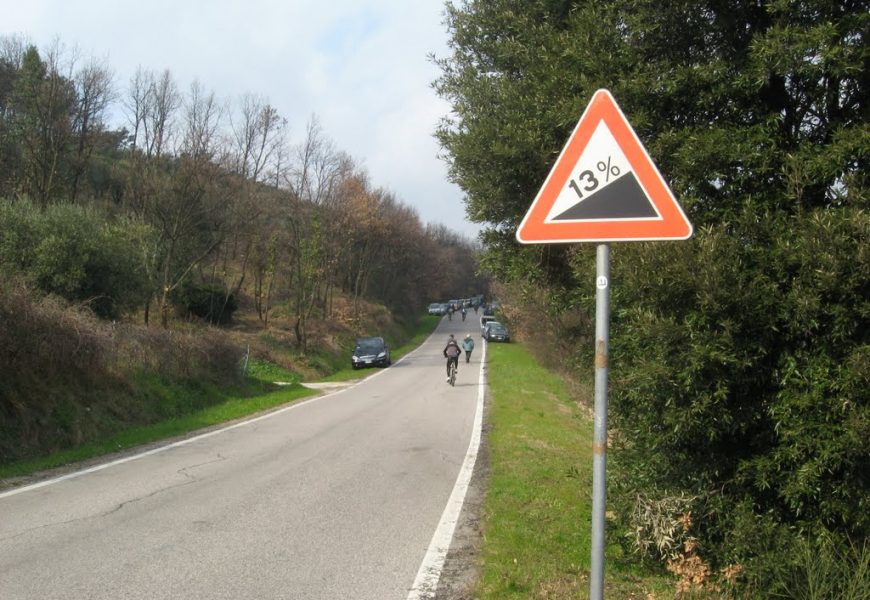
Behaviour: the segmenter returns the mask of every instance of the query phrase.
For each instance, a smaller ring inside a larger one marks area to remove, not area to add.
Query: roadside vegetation
[[[472,595],[479,600],[532,600],[588,598],[591,543],[592,443],[591,386],[541,366],[537,357],[524,343],[490,345],[487,352],[490,393],[487,441],[490,466],[488,490],[482,513],[482,540],[478,560],[478,579]],[[870,585],[870,547],[865,543],[838,545],[830,535],[813,542],[799,541],[769,581],[770,595],[737,584],[744,571],[738,564],[716,570],[699,555],[695,519],[704,517],[690,514],[691,499],[673,500],[670,505],[655,505],[649,498],[631,505],[616,490],[608,500],[605,575],[605,596],[611,598],[645,600],[692,599],[707,600],[774,598],[810,600],[866,598]],[[653,560],[638,561],[635,556],[638,543],[650,543],[669,557],[665,564]],[[634,529],[622,525],[631,520]]]
[[[496,279],[510,329],[547,364],[580,381],[593,363],[595,248],[587,244],[519,245],[514,233],[596,89],[611,91],[694,225],[694,237],[680,242],[613,243],[611,251],[611,442],[609,495],[617,529],[636,532],[628,550],[635,561],[687,574],[685,595],[708,593],[689,578],[693,568],[734,575],[737,594],[750,598],[802,597],[848,597],[850,588],[870,597],[865,569],[870,526],[870,267],[870,76],[868,3],[743,1],[724,3],[667,3],[633,0],[586,2],[448,2],[449,51],[436,59],[442,71],[434,86],[454,109],[438,131],[455,182],[466,192],[469,215],[485,226],[483,265]],[[839,580],[831,574],[824,592],[815,592],[804,556],[816,556],[826,572],[855,574]],[[804,583],[782,589],[788,578]]]
[[[564,378],[539,365],[526,345],[514,344],[490,344],[487,351],[489,385],[491,390],[487,437],[490,463],[490,479],[483,511],[483,540],[480,555],[480,574],[474,597],[482,600],[588,598],[591,543],[592,469],[592,418],[588,407],[591,395],[587,389],[571,389]],[[664,574],[646,571],[627,562],[619,532],[609,530],[606,571],[607,597],[647,599],[650,592],[660,599],[673,596],[661,593],[673,588]]]
[[[308,393],[298,384],[340,372],[348,366],[355,336],[382,335],[398,349],[433,323],[420,317],[431,300],[487,289],[487,278],[478,274],[477,245],[437,224],[422,224],[415,210],[387,189],[375,185],[359,161],[337,148],[314,118],[292,139],[285,120],[260,94],[225,99],[195,83],[182,86],[168,69],[158,73],[140,68],[129,81],[116,81],[110,65],[56,42],[37,49],[24,35],[0,35],[0,474],[19,473],[141,443],[268,408]],[[121,115],[122,124],[107,122],[108,114]],[[273,380],[291,384],[273,389]]]
[[[302,385],[303,381],[340,381],[362,378],[368,371],[334,370],[330,365],[349,364],[353,331],[345,332],[343,344],[335,356],[315,358],[295,356],[288,347],[285,364],[306,364],[305,371],[295,371],[265,359],[248,357],[221,332],[213,329],[168,332],[100,322],[86,311],[48,300],[34,306],[20,295],[10,298],[0,292],[0,316],[10,317],[10,307],[28,307],[33,313],[17,315],[0,334],[0,347],[15,347],[20,355],[18,377],[8,376],[1,387],[23,412],[16,420],[17,430],[7,423],[0,438],[6,456],[13,458],[0,465],[0,479],[25,476],[40,471],[187,434],[280,406],[318,393]],[[390,328],[396,359],[420,343],[436,328],[437,318],[428,316]],[[155,361],[134,360],[133,352],[151,355]],[[27,340],[35,338],[41,341],[35,349]]]

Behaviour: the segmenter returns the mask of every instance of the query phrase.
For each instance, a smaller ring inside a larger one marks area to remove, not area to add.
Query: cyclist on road
[[[471,354],[474,348],[474,342],[472,338],[470,333],[468,333],[462,342],[462,348],[465,352],[466,359],[466,363],[469,363]]]
[[[461,309],[461,313],[462,321],[465,321],[467,312],[465,307],[464,305]]]
[[[443,355],[447,358],[447,362],[446,366],[447,370],[447,381],[450,382],[450,369],[451,363],[454,364],[458,374],[458,359],[462,352],[458,344],[455,339],[453,334],[450,334],[446,345],[443,351]]]

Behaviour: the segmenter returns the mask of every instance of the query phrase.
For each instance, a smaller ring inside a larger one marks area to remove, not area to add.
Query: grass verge
[[[474,597],[483,600],[588,598],[591,538],[592,444],[593,423],[591,417],[571,399],[566,385],[560,377],[539,366],[521,344],[491,344],[488,348],[488,378],[491,394],[489,425],[490,482],[484,509],[483,540],[480,559],[481,569]],[[607,597],[645,599],[650,592],[660,599],[671,597],[666,578],[639,573],[622,560],[606,563]],[[607,560],[620,558],[621,548],[612,543],[607,550]]]
[[[40,457],[0,466],[0,479],[24,476],[45,470],[178,436],[231,421],[285,404],[318,393],[297,384],[279,387],[255,382],[243,389],[227,390],[205,387],[186,387],[183,392],[186,402],[192,404],[207,404],[206,400],[198,395],[223,396],[222,401],[181,416],[170,418],[151,425],[129,428],[107,439]],[[182,392],[174,385],[167,385],[152,381],[148,385],[148,394],[166,394],[177,399]]]

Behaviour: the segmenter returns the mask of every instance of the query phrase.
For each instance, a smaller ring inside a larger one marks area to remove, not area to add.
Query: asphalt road
[[[467,322],[443,320],[437,332],[416,351],[350,388],[141,455],[127,457],[107,466],[0,494],[0,598],[5,599],[216,599],[225,598],[405,600],[411,590],[450,499],[474,437],[479,400],[482,345],[472,313]],[[460,336],[470,331],[477,344],[470,366],[462,361],[456,388],[446,385],[441,351],[448,331]]]

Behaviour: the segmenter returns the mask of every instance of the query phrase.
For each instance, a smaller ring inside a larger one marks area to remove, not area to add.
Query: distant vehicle
[[[484,315],[480,317],[480,325],[481,335],[483,335],[485,328],[488,323],[497,321],[495,315]]]
[[[447,305],[443,303],[431,303],[428,307],[428,315],[434,315],[443,316],[447,311]]]
[[[508,329],[502,324],[493,320],[485,326],[483,336],[488,342],[510,342],[510,335]]]
[[[357,339],[355,348],[352,354],[352,368],[356,369],[369,366],[381,366],[385,367],[391,364],[390,350],[382,337],[368,337]]]
[[[460,307],[460,300],[458,299],[452,299],[448,302],[448,306],[453,308],[453,310],[458,310]]]

